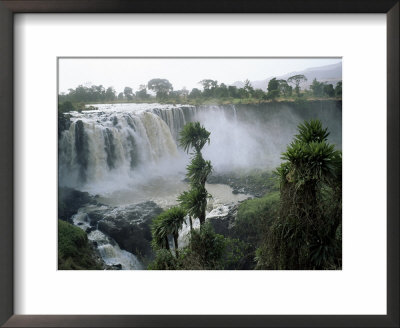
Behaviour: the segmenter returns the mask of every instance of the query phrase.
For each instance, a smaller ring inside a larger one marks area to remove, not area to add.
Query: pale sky
[[[113,86],[117,92],[122,92],[125,86],[131,87],[134,91],[138,90],[139,85],[144,84],[154,78],[165,78],[171,82],[175,90],[179,90],[185,87],[190,90],[195,87],[202,89],[198,82],[204,79],[212,79],[228,85],[236,81],[243,81],[247,78],[251,81],[260,80],[310,68],[333,64],[341,62],[341,58],[234,58],[223,58],[219,59],[211,58],[181,58],[177,59],[155,58],[60,58],[59,62],[59,92],[68,92],[68,88],[75,88],[81,84],[89,84],[102,85],[106,87]]]

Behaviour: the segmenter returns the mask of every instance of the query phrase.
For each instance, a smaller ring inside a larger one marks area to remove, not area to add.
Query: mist
[[[211,161],[215,174],[250,171],[254,169],[273,170],[281,163],[281,155],[293,138],[299,123],[310,117],[318,118],[331,130],[330,141],[341,147],[341,111],[337,110],[333,103],[322,108],[318,104],[305,110],[284,104],[272,104],[261,106],[242,105],[238,106],[179,106],[152,104],[130,104],[100,105],[97,111],[72,112],[71,126],[63,133],[59,143],[60,153],[59,175],[61,186],[67,186],[96,194],[111,195],[119,191],[141,190],[146,194],[151,195],[151,190],[147,193],[144,189],[164,189],[164,195],[174,194],[172,185],[176,186],[175,194],[185,186],[179,185],[185,178],[185,168],[190,160],[190,155],[183,152],[178,145],[179,132],[185,124],[191,121],[199,121],[210,133],[210,143],[203,147],[203,158]]]

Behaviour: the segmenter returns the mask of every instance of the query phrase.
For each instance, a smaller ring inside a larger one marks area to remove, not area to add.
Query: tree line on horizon
[[[71,104],[84,103],[117,102],[142,102],[154,100],[162,102],[199,102],[210,99],[253,99],[261,101],[272,101],[280,98],[285,99],[305,97],[341,97],[342,93],[342,82],[340,81],[335,85],[324,82],[318,81],[314,79],[309,89],[301,89],[301,84],[308,80],[304,75],[295,75],[288,78],[288,80],[272,78],[268,83],[266,92],[261,89],[257,89],[253,87],[250,81],[246,79],[243,87],[239,87],[222,83],[219,84],[217,80],[205,79],[198,82],[204,89],[194,88],[190,91],[184,87],[180,90],[175,90],[169,80],[157,78],[151,80],[146,84],[141,84],[135,93],[131,87],[125,87],[123,92],[117,93],[113,87],[106,88],[102,85],[96,85],[88,86],[80,85],[74,89],[69,89],[67,93],[63,93],[59,94],[59,105],[69,101]]]

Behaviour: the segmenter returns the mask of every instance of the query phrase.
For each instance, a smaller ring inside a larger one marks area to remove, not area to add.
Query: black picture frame
[[[399,0],[214,0],[193,1],[183,0],[89,0],[0,0],[0,150],[0,308],[0,323],[6,327],[201,327],[376,327],[399,327],[399,153]],[[160,316],[126,315],[109,316],[67,315],[14,315],[13,281],[13,194],[14,190],[13,185],[13,124],[18,124],[13,119],[13,16],[17,13],[385,13],[387,17],[387,315],[295,315],[285,316],[281,315],[229,316],[218,315],[208,316],[197,315],[193,316],[181,315]]]

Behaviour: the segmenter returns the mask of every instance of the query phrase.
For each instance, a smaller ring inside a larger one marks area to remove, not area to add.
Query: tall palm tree
[[[317,269],[331,266],[334,257],[336,232],[341,222],[341,163],[342,159],[341,152],[335,149],[334,145],[329,144],[327,138],[329,134],[322,126],[321,122],[317,120],[311,120],[298,126],[298,133],[282,155],[282,159],[286,161],[276,170],[280,181],[280,196],[281,202],[279,218],[272,226],[269,237],[270,243],[268,248],[272,255],[272,267],[278,269]]]
[[[205,188],[205,184],[208,176],[212,171],[212,166],[210,161],[204,160],[201,151],[205,144],[210,142],[210,132],[205,129],[199,122],[192,122],[185,125],[180,133],[179,144],[188,154],[191,148],[195,150],[190,163],[187,167],[187,173],[186,175],[190,182],[191,190],[184,192],[177,198],[183,208],[186,210],[189,215],[190,226],[192,230],[192,217],[198,217],[202,225],[205,221],[207,200],[210,196]]]

